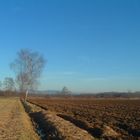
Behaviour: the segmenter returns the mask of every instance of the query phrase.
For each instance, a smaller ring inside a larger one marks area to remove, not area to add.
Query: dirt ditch
[[[85,130],[89,133],[94,137],[98,138],[99,139],[118,139],[116,138],[121,139],[117,137],[119,137],[119,134],[113,130],[113,129],[108,126],[104,125],[101,127],[96,127],[94,128],[90,127],[84,122],[80,120],[78,120],[70,116],[62,114],[57,114],[57,116],[64,118],[64,119],[69,121],[71,122],[80,128],[84,129]]]
[[[55,129],[55,127],[54,127],[48,123],[45,119],[45,117],[42,112],[44,111],[43,109],[37,106],[27,102],[26,103],[22,101],[24,107],[26,112],[28,113],[31,119],[36,131],[39,136],[41,140],[60,140],[60,139],[57,135],[57,131]]]
[[[57,116],[54,112],[50,112],[49,110],[45,110],[36,105],[32,104],[28,102],[24,103],[25,102],[22,102],[26,111],[29,115],[31,118],[36,129],[36,131],[40,137],[41,140],[94,140],[95,138],[85,130],[78,127],[71,122],[61,117]]]

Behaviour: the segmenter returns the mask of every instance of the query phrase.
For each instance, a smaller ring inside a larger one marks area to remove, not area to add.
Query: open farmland
[[[69,121],[80,128],[81,128],[87,131],[93,136],[97,138],[112,139],[139,139],[140,137],[140,100],[118,99],[104,99],[100,100],[90,99],[66,99],[62,98],[58,99],[50,98],[31,98],[29,101],[46,109],[50,111],[54,112],[60,117],[64,119]]]
[[[71,122],[66,120],[61,117],[57,116],[56,113],[48,110],[43,109],[40,107],[35,105],[28,102],[24,102],[24,100],[23,99],[15,98],[0,98],[0,140],[94,140],[95,138],[87,132],[87,131],[76,126],[72,123]]]
[[[22,105],[19,99],[17,98],[0,98],[0,140],[38,140],[39,138],[37,134],[35,133],[31,123],[30,119],[27,114],[26,114]]]

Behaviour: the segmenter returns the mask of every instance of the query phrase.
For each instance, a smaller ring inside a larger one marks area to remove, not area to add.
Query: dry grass
[[[0,98],[0,140],[37,140],[39,139],[36,133],[34,132],[30,119],[25,112],[23,107],[19,99],[17,98]]]

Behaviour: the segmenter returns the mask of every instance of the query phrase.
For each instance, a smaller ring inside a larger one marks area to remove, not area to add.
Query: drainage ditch
[[[54,126],[53,126],[48,122],[46,120],[43,113],[42,113],[41,109],[36,111],[27,103],[29,102],[25,102],[21,100],[22,103],[25,109],[26,113],[28,113],[28,115],[29,115],[31,119],[36,132],[39,135],[40,139],[41,140],[62,140],[59,136],[58,132],[57,131]]]

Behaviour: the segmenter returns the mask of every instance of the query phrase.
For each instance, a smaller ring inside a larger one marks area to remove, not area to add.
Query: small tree
[[[15,88],[15,84],[13,78],[9,77],[5,77],[3,84],[4,85],[4,89],[7,91],[13,91]]]
[[[61,94],[63,96],[70,96],[72,92],[69,90],[68,89],[65,85],[62,89]]]

